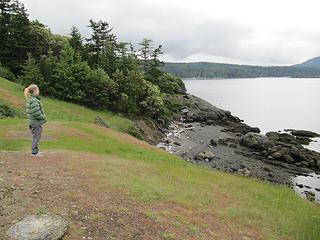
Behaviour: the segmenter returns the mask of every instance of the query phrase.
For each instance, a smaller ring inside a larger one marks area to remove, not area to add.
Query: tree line
[[[305,67],[293,66],[270,66],[266,67],[260,66],[243,65],[229,64],[218,63],[202,62],[196,62],[192,63],[166,63],[160,68],[163,70],[176,75],[182,78],[243,78],[266,77],[320,77],[320,69],[318,68]]]
[[[61,35],[53,33],[49,28],[37,20],[30,20],[26,9],[22,3],[16,0],[0,0],[0,76],[20,83],[26,86],[32,83],[36,84],[40,87],[42,94],[66,101],[84,105],[98,109],[105,109],[124,113],[130,116],[140,116],[149,117],[163,123],[169,122],[172,115],[172,103],[166,99],[168,95],[185,93],[186,89],[181,79],[160,69],[164,64],[159,58],[162,53],[162,45],[156,46],[152,40],[147,38],[143,39],[136,50],[131,42],[121,42],[113,32],[113,28],[107,22],[90,20],[88,26],[91,30],[90,38],[84,38],[77,27],[73,26],[68,36]]]

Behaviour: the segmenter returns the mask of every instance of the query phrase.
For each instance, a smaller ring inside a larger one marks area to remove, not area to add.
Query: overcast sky
[[[28,10],[31,19],[37,19],[47,25],[56,33],[67,34],[73,24],[77,26],[85,37],[91,33],[87,27],[89,19],[108,21],[113,28],[120,41],[130,41],[135,44],[145,37],[151,38],[157,43],[162,43],[165,54],[162,58],[167,61],[189,62],[194,61],[206,61],[263,65],[279,65],[294,64],[316,56],[320,56],[320,0],[181,0],[22,0]]]

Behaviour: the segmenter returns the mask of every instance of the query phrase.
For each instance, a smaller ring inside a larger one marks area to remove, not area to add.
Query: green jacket
[[[43,107],[39,97],[37,97],[31,94],[27,99],[26,106],[26,111],[29,122],[29,125],[32,127],[36,127],[46,122],[46,115],[45,115]]]

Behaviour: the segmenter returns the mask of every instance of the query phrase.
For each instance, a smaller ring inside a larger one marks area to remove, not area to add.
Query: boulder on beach
[[[9,228],[6,234],[13,239],[20,240],[56,240],[61,239],[67,230],[67,226],[68,226],[67,222],[58,216],[54,215],[47,213],[49,214],[35,215],[30,215],[26,217]]]
[[[306,130],[299,130],[289,129],[285,129],[285,131],[290,133],[291,134],[295,136],[302,137],[311,138],[320,137],[320,134],[310,131]]]
[[[195,160],[202,161],[209,161],[213,160],[215,156],[213,152],[209,149],[206,150],[201,152],[200,152],[195,156]]]
[[[213,139],[210,140],[210,145],[215,146],[217,146],[217,141]]]
[[[241,137],[240,139],[240,143],[243,147],[244,146],[257,150],[262,150],[267,149],[273,146],[275,144],[271,141],[270,141],[268,137],[261,135],[257,133],[250,132]]]
[[[307,200],[314,202],[315,200],[315,193],[311,191],[306,191],[304,192]]]
[[[236,124],[238,125],[234,126],[232,130],[235,132],[243,134],[246,134],[251,132],[254,133],[259,133],[261,132],[259,128],[257,127],[252,127],[245,124]]]

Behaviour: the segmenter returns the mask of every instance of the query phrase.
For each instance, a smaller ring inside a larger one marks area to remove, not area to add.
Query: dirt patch
[[[94,126],[96,125],[92,126],[91,127],[91,128],[95,128],[99,130],[99,131],[103,131],[107,133],[107,135],[111,136],[113,138],[118,140],[122,142],[127,142],[136,145],[140,146],[146,149],[151,149],[154,151],[164,152],[163,151],[163,150],[155,147],[144,141],[138,139],[128,134],[119,132],[110,128],[106,128],[99,126]]]
[[[6,90],[2,89],[0,89],[0,95],[2,100],[3,98],[3,100],[12,104],[16,106],[19,106],[24,108],[25,103],[23,99],[24,98],[19,98],[13,95],[12,94],[12,93]],[[23,96],[23,94],[21,91],[21,96]]]
[[[159,131],[159,127],[154,123],[152,121],[142,120],[141,119],[136,121],[135,122],[136,126],[137,126],[141,133],[145,141],[149,142],[150,144],[155,145],[159,143],[165,136],[166,135],[160,132],[162,131]]]
[[[8,131],[5,135],[6,138],[11,139],[32,139],[32,135],[30,131]],[[56,138],[52,136],[42,134],[41,139],[41,140],[48,141],[52,141],[56,140]]]
[[[51,122],[44,124],[44,131],[57,132],[61,132],[66,134],[69,136],[80,138],[89,139],[93,137],[89,134],[85,132],[78,129],[73,128],[65,126],[61,124],[55,123],[49,123]]]
[[[206,213],[172,203],[158,203],[145,204],[137,200],[132,199],[126,192],[100,184],[99,180],[89,175],[87,171],[80,166],[75,169],[76,163],[82,159],[99,160],[108,158],[108,156],[66,151],[51,151],[45,153],[45,157],[41,158],[30,157],[28,153],[14,152],[0,152],[0,239],[6,240],[5,232],[12,223],[29,214],[48,211],[60,215],[70,223],[70,227],[64,239],[78,240],[83,239],[223,239],[250,239],[234,227],[230,226],[210,212]],[[145,212],[148,210],[159,213],[162,217],[157,220]]]

